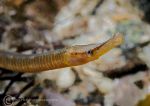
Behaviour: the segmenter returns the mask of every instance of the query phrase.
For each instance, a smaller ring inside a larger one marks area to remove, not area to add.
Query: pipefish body
[[[67,67],[81,65],[97,59],[104,54],[113,48],[119,45],[123,42],[123,36],[119,33],[107,41],[102,44],[95,44],[83,45],[79,45],[73,46],[50,52],[39,54],[35,54],[27,55],[16,53],[12,53],[8,52],[0,51],[0,67],[2,68],[11,70],[17,72],[24,72],[22,73],[31,72],[41,72],[43,71],[55,69]]]

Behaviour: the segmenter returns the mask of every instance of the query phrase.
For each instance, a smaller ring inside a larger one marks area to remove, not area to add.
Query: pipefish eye
[[[94,53],[92,52],[94,51],[91,50],[87,51],[88,56],[89,55],[92,55]]]

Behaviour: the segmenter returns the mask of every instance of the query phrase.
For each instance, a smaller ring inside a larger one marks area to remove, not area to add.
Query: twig
[[[31,77],[23,77],[15,79],[13,80],[15,81],[19,81],[28,82],[33,79],[32,75]],[[7,76],[3,77],[0,77],[0,81],[11,80],[13,79],[13,76]],[[15,77],[15,76],[14,75],[14,77]]]
[[[91,13],[93,15],[95,15],[97,10],[99,7],[104,1],[105,0],[99,0],[98,2]]]
[[[125,66],[120,68],[107,71],[106,70],[103,74],[105,75],[103,76],[106,76],[112,79],[116,78],[120,78],[127,75],[134,74],[140,71],[147,71],[148,70],[148,66],[143,62],[141,60],[133,61],[132,60],[128,61],[128,62]]]
[[[17,98],[24,92],[29,88],[33,86],[34,84],[34,80],[31,81],[31,82],[27,84],[24,88],[22,88],[18,94],[16,95],[16,99]]]
[[[5,95],[6,95],[7,92],[11,86],[15,81],[15,79],[16,79],[20,78],[23,73],[19,73],[14,77],[13,78],[5,89],[4,93],[2,94]]]

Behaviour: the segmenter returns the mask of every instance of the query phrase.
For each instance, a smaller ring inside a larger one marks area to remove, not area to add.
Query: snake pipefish
[[[77,45],[69,47],[54,51],[40,54],[35,54],[27,55],[15,53],[5,52],[1,51],[0,54],[0,67],[6,69],[7,69],[18,72],[40,72],[52,69],[64,68],[65,67],[81,65],[97,59],[102,55],[104,54],[113,48],[119,45],[123,42],[123,36],[119,33],[107,41],[102,44],[97,44],[81,45]]]

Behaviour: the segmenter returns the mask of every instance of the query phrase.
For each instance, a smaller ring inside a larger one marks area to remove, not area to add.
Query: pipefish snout
[[[120,45],[122,42],[123,44],[123,35],[119,33],[116,34],[116,35],[107,41],[102,44],[96,44],[82,45],[78,45],[71,47],[67,50],[68,52],[68,57],[70,58],[66,58],[69,65],[72,66],[84,64],[86,63],[97,59],[104,54],[113,48]]]
[[[51,52],[50,52],[39,54],[25,55],[16,53],[12,53],[1,51],[0,54],[0,67],[6,69],[7,69],[18,72],[40,72],[52,69],[56,69],[61,68],[73,66],[84,64],[97,59],[104,54],[113,48],[123,43],[123,35],[119,33],[116,34],[116,35],[107,41],[102,44],[96,44],[82,45],[78,45],[65,48]]]

